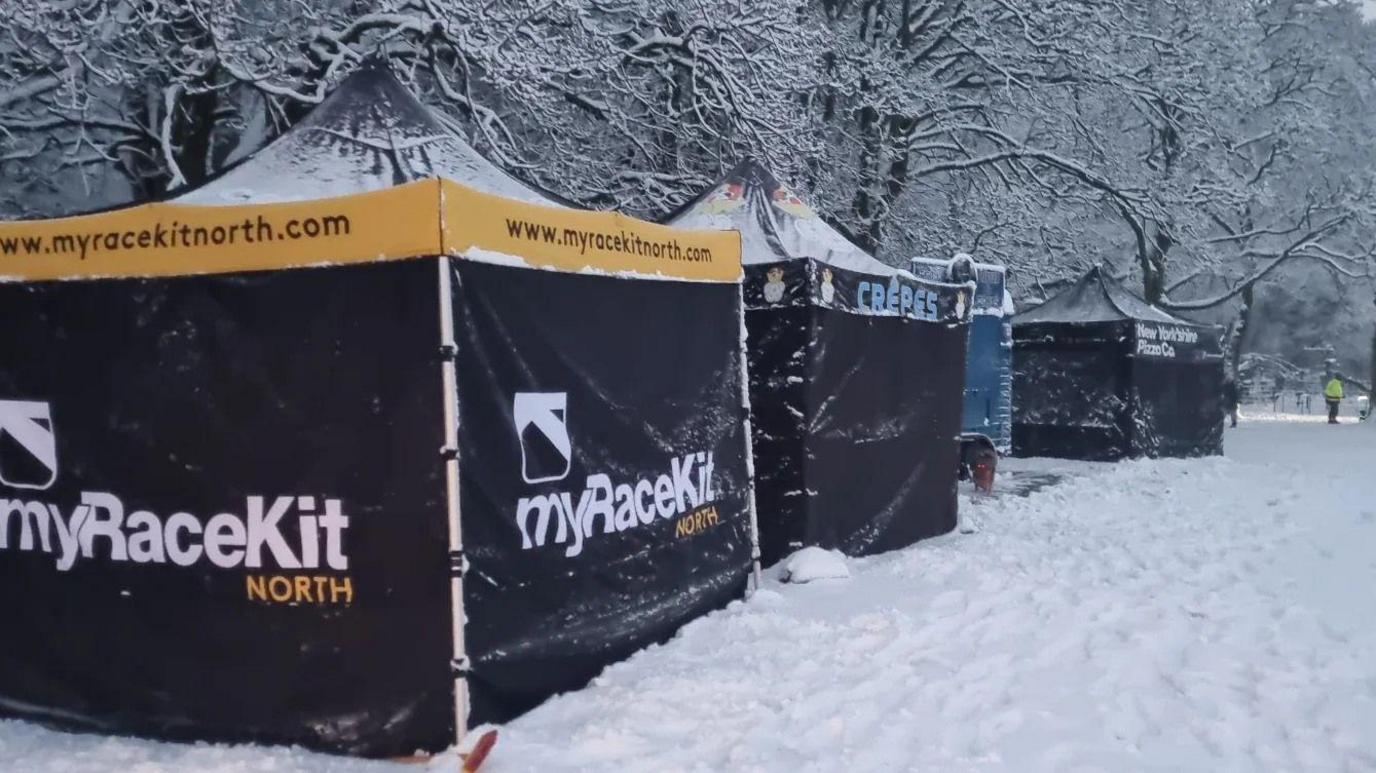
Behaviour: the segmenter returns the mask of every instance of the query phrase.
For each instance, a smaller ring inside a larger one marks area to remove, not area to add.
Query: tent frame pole
[[[748,353],[748,331],[745,320],[744,277],[743,271],[741,281],[737,284],[739,309],[739,324],[740,390],[742,410],[742,422],[745,445],[745,460],[747,476],[747,504],[750,523],[750,535],[752,568],[747,590],[747,598],[760,588],[762,581],[760,543],[755,491],[755,472],[749,384]]]
[[[463,581],[468,565],[463,549],[460,503],[460,477],[457,375],[456,370],[457,348],[454,332],[452,274],[452,258],[442,256],[437,259],[438,272],[441,369],[443,388],[444,444],[441,453],[445,461],[452,636],[453,648],[450,666],[454,679],[455,745],[462,745],[466,735],[469,705],[467,678],[470,666],[466,650]]]

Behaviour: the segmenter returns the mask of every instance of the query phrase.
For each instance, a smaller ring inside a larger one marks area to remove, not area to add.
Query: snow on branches
[[[365,59],[381,58],[478,148],[511,171],[579,202],[655,217],[687,199],[745,154],[755,154],[806,191],[830,220],[887,261],[965,251],[1013,265],[1018,282],[1054,281],[1102,260],[1135,277],[1150,299],[1184,311],[1233,302],[1288,263],[1307,263],[1344,277],[1370,277],[1376,241],[1371,200],[1376,151],[1367,138],[1376,115],[1376,39],[1354,3],[1328,0],[1065,0],[1054,3],[976,0],[166,0],[11,0],[0,47],[0,214],[58,214],[142,198],[201,181],[280,134]]]

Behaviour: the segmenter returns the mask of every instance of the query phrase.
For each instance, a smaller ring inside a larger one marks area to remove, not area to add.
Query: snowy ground
[[[930,541],[905,551],[850,563],[851,579],[768,587],[753,599],[694,623],[673,641],[609,669],[593,686],[550,703],[506,727],[486,770],[496,773],[574,769],[669,771],[1066,770],[1376,770],[1376,426],[1338,426],[1260,416],[1227,434],[1227,458],[1100,465],[1035,460],[1006,462],[1014,477],[1057,475],[1057,482],[1023,495],[1010,493],[966,507],[980,530]],[[18,722],[0,722],[0,770],[161,773],[176,771],[402,771],[418,769],[281,750],[174,745],[56,733]],[[455,770],[453,756],[432,762],[433,769]]]

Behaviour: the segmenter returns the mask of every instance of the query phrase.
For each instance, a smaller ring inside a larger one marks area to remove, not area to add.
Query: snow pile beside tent
[[[798,551],[785,560],[780,576],[780,580],[787,583],[800,584],[821,580],[838,579],[849,579],[850,573],[843,556],[839,551],[822,549],[811,545]]]

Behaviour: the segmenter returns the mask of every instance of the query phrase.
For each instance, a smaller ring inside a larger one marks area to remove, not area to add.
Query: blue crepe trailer
[[[1012,362],[1011,318],[1013,313],[1011,294],[1006,290],[1006,267],[975,262],[967,255],[958,255],[950,260],[912,258],[910,270],[920,278],[948,282],[974,281],[976,286],[973,303],[973,313],[968,342],[962,423],[962,459],[970,458],[967,452],[976,447],[992,447],[1002,454],[1011,451]]]

